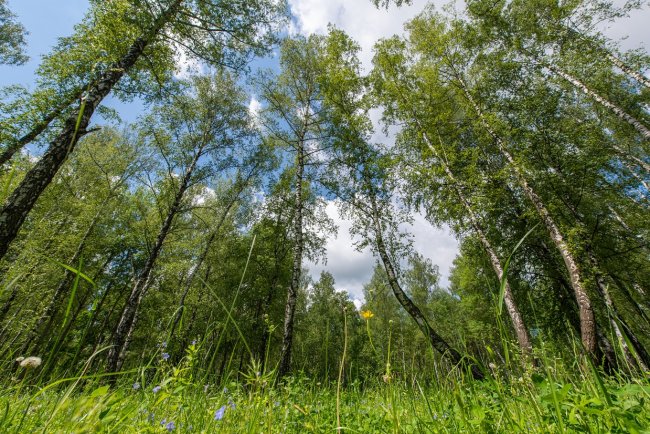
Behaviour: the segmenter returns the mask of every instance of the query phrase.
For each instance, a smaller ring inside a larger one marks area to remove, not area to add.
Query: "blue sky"
[[[376,10],[369,0],[288,0],[293,16],[289,31],[306,35],[326,32],[328,23],[332,23],[346,32],[359,43],[362,49],[361,60],[365,68],[369,68],[372,55],[372,45],[379,39],[402,33],[404,23],[423,9],[427,0],[413,0],[412,5],[398,9]],[[27,64],[19,67],[0,65],[0,87],[12,84],[19,84],[32,87],[35,79],[34,73],[42,55],[48,53],[59,37],[71,34],[74,24],[80,21],[88,7],[88,0],[8,0],[8,5],[28,30],[28,53],[32,59]],[[350,222],[340,218],[334,201],[327,204],[327,213],[339,227],[339,234],[327,241],[327,264],[310,264],[312,276],[317,277],[321,270],[326,269],[335,276],[337,289],[349,291],[353,297],[360,298],[363,284],[369,281],[375,261],[369,251],[357,252],[352,248],[353,241],[349,234]],[[458,243],[446,228],[434,228],[420,215],[415,215],[415,222],[410,229],[415,239],[414,248],[440,267],[443,285],[447,283],[449,270],[458,251]],[[622,41],[621,46],[626,49],[650,46],[650,33],[647,29],[650,18],[650,7],[646,6],[644,10],[637,12],[631,17],[612,24],[602,30],[613,39]],[[139,103],[122,104],[110,98],[104,103],[117,109],[124,121],[134,121],[145,109]],[[391,140],[378,133],[373,139],[377,141]],[[432,0],[439,8],[449,0]],[[274,62],[269,59],[256,63],[267,66]],[[379,117],[378,111],[372,118],[377,124]],[[255,96],[251,94],[251,101],[255,104]],[[614,0],[617,4],[623,0]]]

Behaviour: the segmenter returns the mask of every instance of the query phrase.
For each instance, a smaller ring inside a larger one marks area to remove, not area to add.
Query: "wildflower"
[[[140,384],[137,382],[135,382],[132,387],[133,390],[139,390],[140,388]]]
[[[224,387],[223,390],[223,394],[228,394],[229,391],[227,387]]]
[[[26,357],[21,357],[23,356],[16,358],[15,361],[17,363],[21,363],[25,358]]]
[[[360,312],[360,313],[363,319],[368,320],[373,317],[374,317],[374,313],[371,312],[373,311],[367,310],[363,311]]]
[[[167,348],[167,343],[168,342],[164,341],[161,343],[161,347],[163,348]]]
[[[195,346],[197,344],[197,340],[195,338],[191,343],[192,346]]]
[[[154,394],[159,392],[161,390],[161,386],[155,386],[152,390],[152,391]]]
[[[236,407],[235,403],[231,400],[229,400],[228,403],[229,406],[233,411]]]
[[[170,357],[169,353],[163,352],[161,355],[162,359],[165,361],[167,361]]]
[[[490,362],[488,365],[491,370],[496,370],[497,367],[496,366],[494,363]]]
[[[165,428],[166,428],[168,432],[172,432],[176,427],[174,422],[173,421],[169,421],[166,425],[165,423]]]
[[[38,357],[27,357],[20,361],[20,366],[24,368],[29,369],[36,368],[40,366],[42,362],[42,359]]]
[[[149,413],[148,418],[149,422],[152,423],[154,422],[155,418],[155,414],[153,413]]]
[[[221,407],[215,412],[214,420],[222,420],[224,416],[226,410],[226,406],[225,405]]]

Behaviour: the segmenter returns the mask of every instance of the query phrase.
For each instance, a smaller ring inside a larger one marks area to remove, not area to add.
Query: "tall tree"
[[[320,36],[312,36],[308,38],[287,39],[282,45],[280,63],[281,73],[276,77],[263,74],[257,81],[261,96],[266,104],[265,112],[260,119],[263,129],[275,143],[290,151],[294,160],[291,171],[294,177],[292,189],[293,193],[292,229],[293,243],[293,263],[291,284],[288,289],[283,330],[283,341],[278,372],[281,377],[287,374],[290,368],[293,339],[294,315],[307,243],[312,242],[306,238],[306,222],[307,214],[313,214],[313,204],[309,204],[308,198],[314,188],[315,173],[322,164],[323,153],[330,145],[331,137],[326,127],[329,121],[327,108],[323,103],[323,96],[320,89],[322,58],[324,38]]]
[[[78,110],[68,116],[61,131],[52,142],[40,161],[28,172],[23,180],[10,196],[0,212],[0,258],[6,254],[7,249],[40,195],[49,184],[79,140],[87,131],[92,115],[102,101],[145,54],[147,49],[174,42],[194,53],[201,59],[220,64],[232,64],[239,65],[252,54],[264,52],[283,11],[283,7],[270,0],[252,3],[247,1],[216,3],[209,0],[171,0],[157,2],[154,9],[147,9],[147,5],[140,5],[146,10],[152,10],[152,15],[146,16],[127,51],[114,63],[110,65],[86,88]]]
[[[242,90],[235,85],[234,80],[224,71],[212,77],[194,78],[193,88],[196,98],[188,94],[180,96],[168,106],[160,107],[158,113],[149,119],[143,133],[147,141],[160,150],[161,155],[168,164],[166,171],[171,190],[171,201],[144,266],[139,272],[120,318],[113,340],[113,346],[108,354],[107,369],[114,373],[122,364],[136,324],[138,308],[151,283],[152,274],[156,263],[177,216],[186,210],[186,193],[196,182],[206,176],[206,170],[225,170],[232,165],[233,152],[238,148],[244,148],[250,134],[248,114]],[[211,167],[206,167],[206,159],[210,162]]]

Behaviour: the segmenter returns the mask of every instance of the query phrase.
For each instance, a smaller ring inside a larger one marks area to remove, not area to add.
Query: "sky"
[[[288,0],[293,17],[289,32],[307,35],[314,33],[324,34],[330,22],[348,33],[362,47],[361,58],[364,69],[369,70],[372,57],[372,46],[379,39],[402,33],[404,23],[421,11],[428,1],[414,0],[411,5],[400,8],[376,9],[369,0]],[[58,37],[69,35],[73,30],[74,24],[80,21],[88,6],[88,0],[8,0],[8,4],[30,33],[27,38],[30,62],[20,67],[0,65],[0,86],[11,84],[20,84],[33,87],[35,70],[42,55],[48,53]],[[354,241],[349,234],[350,223],[339,217],[335,201],[327,203],[327,213],[339,227],[338,236],[327,239],[327,264],[307,264],[314,279],[325,269],[333,274],[337,289],[348,291],[353,299],[361,300],[363,284],[370,280],[375,261],[369,251],[357,252],[352,245]],[[440,267],[442,286],[448,284],[449,272],[458,250],[458,243],[446,228],[437,228],[430,225],[422,215],[415,215],[414,224],[408,229],[414,237],[414,249]],[[624,49],[650,47],[650,32],[647,27],[650,22],[650,5],[643,10],[602,30],[612,39],[622,40],[621,45]],[[117,109],[125,121],[133,121],[145,109],[137,102],[128,106],[109,99],[107,104]],[[381,137],[380,128],[376,128],[378,132],[373,139],[385,141],[391,138]],[[434,0],[434,5],[439,8],[448,1]],[[251,94],[251,108],[259,103]],[[375,112],[373,121],[377,124],[379,114]]]

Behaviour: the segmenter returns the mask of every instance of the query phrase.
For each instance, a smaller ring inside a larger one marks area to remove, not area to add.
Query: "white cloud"
[[[255,95],[252,95],[248,107],[248,111],[251,118],[252,126],[259,128],[260,126],[260,113],[263,107],[261,102],[257,99]]]
[[[207,200],[215,198],[216,194],[215,190],[206,186],[202,188],[200,193],[195,196],[192,200],[192,204],[195,206],[200,206],[204,205]]]
[[[352,299],[359,301],[363,299],[362,286],[370,281],[376,260],[368,248],[360,252],[354,248],[355,239],[350,235],[351,221],[340,218],[336,201],[327,201],[326,212],[339,228],[338,235],[328,238],[326,245],[327,264],[318,264],[308,263],[304,264],[310,269],[310,274],[315,281],[319,278],[321,271],[329,271],[335,279],[335,286],[338,291],[347,291]],[[430,225],[421,214],[416,214],[412,225],[404,227],[414,236],[414,249],[439,266],[441,274],[441,282],[444,287],[448,284],[449,272],[458,250],[458,243],[447,228],[438,229]]]
[[[369,69],[371,65],[373,45],[380,39],[403,33],[403,27],[404,23],[422,11],[428,1],[422,0],[414,0],[411,6],[404,6],[397,8],[393,6],[388,9],[377,8],[368,0],[289,0],[290,5],[294,20],[291,31],[300,33],[305,35],[326,33],[328,24],[333,24],[344,31],[360,44],[362,51],[360,58],[365,68]],[[438,0],[434,4],[441,5],[447,2]]]
[[[253,117],[257,117],[262,108],[262,105],[260,101],[253,95],[250,100],[248,108],[249,112]]]

